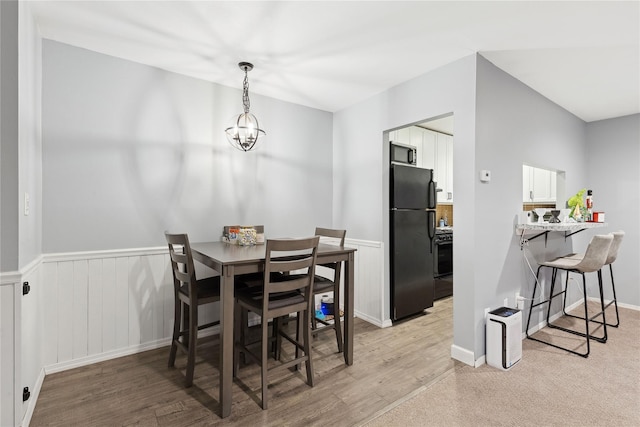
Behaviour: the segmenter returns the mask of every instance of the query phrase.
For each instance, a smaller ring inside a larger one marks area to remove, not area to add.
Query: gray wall
[[[21,268],[35,260],[42,252],[42,156],[41,133],[41,56],[41,39],[38,33],[34,19],[29,10],[30,4],[26,2],[20,2],[19,83],[20,112],[19,117],[19,190],[18,194],[19,218],[19,263]],[[24,197],[25,193],[29,195],[30,202],[29,215],[24,215]]]
[[[559,235],[550,235],[546,246],[543,239],[534,241],[522,252],[514,230],[517,214],[522,208],[522,164],[528,163],[566,172],[566,192],[570,195],[587,186],[586,124],[481,57],[473,55],[412,80],[335,114],[334,125],[334,223],[348,229],[352,237],[384,241],[388,248],[388,176],[385,131],[448,113],[454,112],[454,175],[456,243],[454,249],[454,345],[474,352],[476,359],[484,354],[484,309],[500,307],[506,297],[513,306],[516,292],[528,297],[533,289],[533,279],[524,256],[535,270],[536,262],[586,246],[594,231],[586,231],[566,240]],[[479,181],[479,170],[492,170],[492,181],[486,184]],[[534,324],[541,320],[534,315]],[[384,278],[388,290],[388,277]]]
[[[588,185],[586,170],[587,153],[585,149],[586,127],[584,122],[479,56],[478,61],[476,126],[476,168],[492,170],[492,182],[479,184],[473,213],[477,227],[473,262],[478,289],[475,307],[477,317],[481,319],[486,307],[494,308],[503,304],[505,297],[513,307],[516,292],[530,299],[535,279],[527,265],[528,261],[535,271],[538,262],[578,250],[583,250],[595,230],[584,231],[565,241],[563,233],[550,233],[546,245],[544,237],[532,241],[524,249],[520,249],[519,238],[514,232],[516,214],[522,210],[522,165],[525,163],[566,172],[566,191],[570,196]],[[477,351],[484,350],[484,326],[479,322],[475,327]],[[539,324],[541,310],[535,310],[531,325]],[[596,295],[595,288],[590,295]],[[456,233],[456,244],[459,237]]]
[[[475,157],[475,54],[467,57],[402,84],[358,104],[336,113],[334,121],[334,225],[347,228],[349,237],[385,242],[385,266],[389,266],[388,245],[389,226],[388,177],[388,148],[386,131],[449,113],[454,113],[454,187],[456,202],[454,217],[456,232],[455,259],[473,260],[476,227],[474,217],[476,184]],[[454,266],[454,293],[463,297],[454,298],[454,345],[473,351],[474,346],[474,295],[477,290],[472,266],[460,263]],[[385,270],[385,294],[384,317],[389,320],[389,271]]]
[[[131,248],[164,245],[163,230],[188,231],[192,240],[218,240],[224,224],[265,224],[267,237],[310,235],[316,226],[331,226],[332,200],[332,117],[329,113],[251,94],[251,111],[258,117],[268,136],[258,151],[248,153],[240,152],[228,144],[223,131],[233,116],[241,112],[241,91],[51,41],[45,40],[43,44],[43,253]],[[238,85],[243,75],[238,71]]]
[[[610,225],[610,231],[625,230],[625,237],[617,259],[613,266],[617,297],[621,303],[640,306],[640,232],[640,114],[587,123],[587,176],[586,181],[594,193],[594,210],[605,212],[605,219]],[[608,289],[609,272],[605,272],[605,289]]]
[[[18,170],[18,112],[19,108],[18,95],[18,48],[19,44],[18,29],[18,2],[14,1],[0,2],[0,163],[0,169],[2,173],[0,180],[0,271],[10,271],[17,270],[19,257],[18,250]]]

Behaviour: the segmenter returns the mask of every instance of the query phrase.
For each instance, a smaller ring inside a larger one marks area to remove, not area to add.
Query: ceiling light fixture
[[[253,64],[246,62],[240,62],[238,65],[240,69],[244,71],[245,75],[243,83],[243,96],[242,96],[244,112],[237,116],[232,125],[225,130],[228,141],[236,148],[245,152],[253,149],[256,145],[260,137],[266,136],[265,131],[259,128],[258,120],[254,115],[249,112],[250,107],[250,103],[248,90],[249,86],[247,73],[253,69]]]

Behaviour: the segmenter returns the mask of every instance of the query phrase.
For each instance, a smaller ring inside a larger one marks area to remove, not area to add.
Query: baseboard
[[[43,383],[44,379],[46,375],[44,368],[41,369],[31,392],[28,405],[23,418],[21,425],[23,427],[28,427],[32,418],[36,405]]]
[[[451,357],[454,359],[466,364],[470,366],[476,366],[476,363],[473,351],[468,350],[453,344],[451,347]]]
[[[386,320],[381,320],[367,315],[356,310],[355,309],[355,314],[354,312],[355,317],[359,318],[380,328],[392,327],[392,323],[390,319],[385,321]]]
[[[476,368],[485,364],[486,362],[486,355],[487,354],[483,355],[478,359],[475,362],[474,367]]]
[[[629,304],[618,302],[618,307],[637,311],[640,311],[640,306],[637,306]],[[600,299],[596,297],[588,297],[588,300],[591,301],[599,303]],[[606,304],[611,300],[605,300],[605,304]]]
[[[171,342],[171,338],[164,338],[157,340],[138,345],[135,345],[98,354],[45,366],[44,369],[46,375],[59,372],[113,359],[159,348],[169,346]],[[202,338],[219,334],[219,324],[204,331],[198,331],[198,338]]]

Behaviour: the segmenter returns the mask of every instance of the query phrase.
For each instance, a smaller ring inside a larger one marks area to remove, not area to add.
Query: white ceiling
[[[241,61],[253,62],[256,68],[249,73],[250,93],[256,93],[332,112],[342,109],[428,71],[477,52],[502,69],[587,122],[640,112],[640,1],[565,2],[517,1],[506,2],[364,1],[256,1],[28,1],[43,37],[240,89],[243,75],[236,64]]]

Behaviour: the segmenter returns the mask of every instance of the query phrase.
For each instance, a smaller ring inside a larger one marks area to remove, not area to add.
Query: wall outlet
[[[508,307],[508,298],[506,298],[505,297],[504,302],[503,306],[505,307]]]
[[[520,310],[524,310],[524,298],[518,295],[516,299],[516,308]]]

